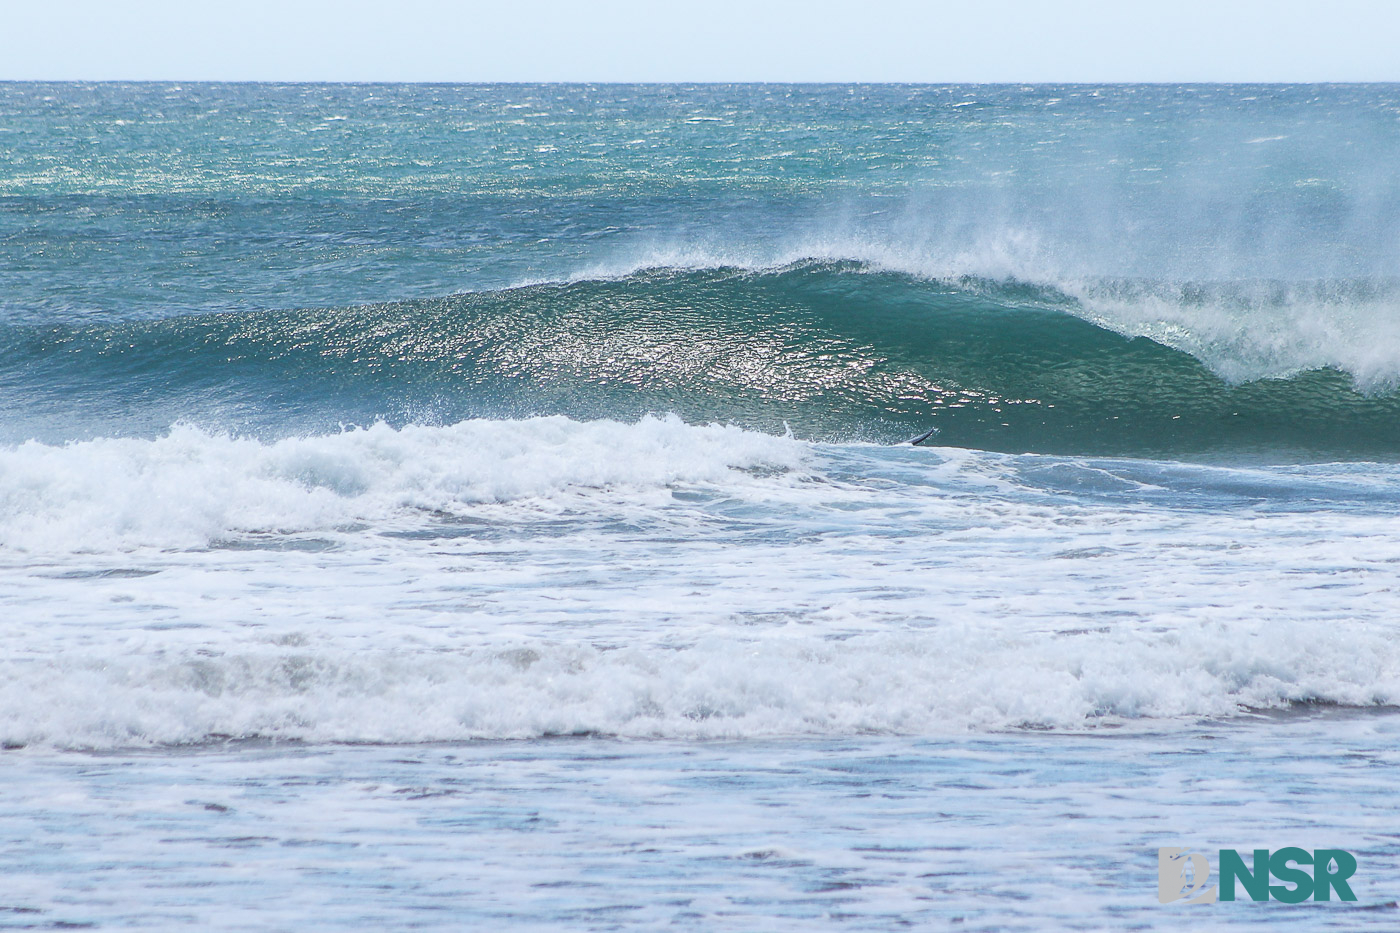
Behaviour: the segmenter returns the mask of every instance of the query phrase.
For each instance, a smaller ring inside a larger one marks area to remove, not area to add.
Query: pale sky
[[[180,0],[0,0],[0,80],[518,81],[810,81],[971,82],[1400,81],[1400,0],[965,0],[958,2],[787,0],[517,0],[505,3],[406,0],[243,0],[239,3]]]

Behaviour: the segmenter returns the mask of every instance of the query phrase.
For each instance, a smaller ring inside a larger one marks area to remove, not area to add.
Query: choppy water
[[[993,734],[955,739],[865,738],[701,743],[581,739],[440,746],[211,747],[187,752],[13,755],[4,775],[0,838],[10,864],[7,925],[32,928],[87,924],[110,928],[311,929],[418,928],[793,930],[817,928],[1005,930],[1171,928],[1187,922],[1192,929],[1380,930],[1394,922],[1396,800],[1388,773],[1396,764],[1394,720],[1322,716],[1091,736]],[[1189,839],[1203,848],[1236,846],[1241,839],[1276,848],[1314,837],[1358,856],[1357,904],[1162,906],[1156,902],[1156,847]],[[1324,745],[1327,757],[1299,753],[1298,744]]]
[[[968,929],[1114,928],[1251,923],[1389,929],[1395,897],[1391,710],[1399,703],[1400,181],[1400,89],[1367,87],[432,87],[0,84],[0,741],[0,860],[16,892],[0,894],[0,926],[478,926],[778,928],[952,924]],[[1156,846],[1350,848],[1359,858],[1358,905],[1161,907],[1155,901]]]

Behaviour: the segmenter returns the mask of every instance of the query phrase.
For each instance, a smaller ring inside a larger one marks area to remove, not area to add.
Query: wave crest
[[[107,431],[113,411],[131,408],[145,419],[134,430],[161,429],[176,419],[281,432],[323,432],[341,422],[434,422],[547,415],[634,420],[652,412],[674,412],[689,421],[731,423],[776,434],[790,428],[809,439],[899,441],[937,428],[937,443],[1003,451],[1151,456],[1251,451],[1325,456],[1391,456],[1400,451],[1400,325],[1393,324],[1400,288],[1381,282],[1164,285],[1129,281],[1045,285],[1005,279],[928,280],[853,262],[808,262],[767,271],[653,269],[624,276],[356,308],[193,317],[71,330],[10,329],[0,333],[13,384],[23,384],[25,419],[5,427],[9,433],[75,421],[74,408]]]

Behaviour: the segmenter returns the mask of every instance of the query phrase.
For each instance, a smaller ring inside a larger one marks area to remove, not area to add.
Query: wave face
[[[1395,86],[445,86],[441,87],[109,84],[6,84],[0,95],[0,327],[0,402],[20,414],[0,427],[0,442],[158,434],[179,421],[273,438],[376,422],[448,424],[469,417],[635,418],[652,411],[822,439],[904,440],[937,428],[935,442],[994,450],[1153,456],[1392,457],[1398,449],[1394,394],[1400,385],[1400,184],[1389,159],[1400,146]]]
[[[1094,282],[1067,291],[1011,281],[928,280],[852,262],[808,262],[772,270],[656,269],[621,276],[355,308],[193,316],[85,327],[11,327],[0,330],[3,382],[27,416],[5,428],[10,437],[44,436],[44,423],[70,423],[75,409],[97,430],[152,431],[181,419],[262,433],[333,428],[338,422],[449,423],[465,418],[549,415],[633,420],[649,412],[673,412],[692,422],[718,422],[817,439],[899,442],[936,428],[933,443],[993,450],[1150,456],[1259,453],[1289,456],[1392,456],[1400,452],[1400,397],[1392,391],[1400,365],[1400,336],[1356,345],[1355,319],[1381,320],[1400,304],[1400,286],[1266,283],[1179,286],[1170,296],[1141,282]]]

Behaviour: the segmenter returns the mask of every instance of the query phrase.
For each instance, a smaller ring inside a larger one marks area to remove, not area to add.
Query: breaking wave
[[[630,420],[671,411],[691,422],[719,422],[812,439],[898,441],[932,430],[938,444],[1018,452],[1160,456],[1259,450],[1328,457],[1389,457],[1400,451],[1400,285],[1376,280],[1230,283],[1106,280],[1034,284],[1013,279],[929,278],[871,263],[817,260],[765,269],[705,268],[642,269],[607,277],[352,308],[190,316],[84,327],[0,328],[0,394],[23,398],[22,415],[3,430],[9,439],[44,438],[48,424],[85,425],[89,435],[159,432],[180,419],[215,429],[286,436],[381,420],[401,424],[549,415]]]

